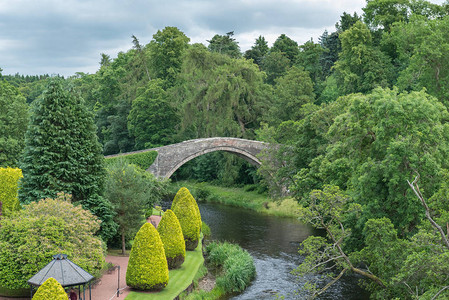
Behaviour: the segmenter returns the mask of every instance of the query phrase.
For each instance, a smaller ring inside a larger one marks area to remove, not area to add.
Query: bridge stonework
[[[136,152],[150,151],[152,150],[158,152],[158,156],[152,165],[147,170],[154,174],[157,177],[169,178],[177,169],[190,160],[204,154],[216,151],[226,151],[237,155],[246,160],[252,164],[257,166],[261,164],[257,156],[262,150],[268,148],[269,144],[262,142],[237,138],[219,137],[212,138],[207,138],[190,140],[179,143]],[[129,153],[124,153],[121,155],[125,155]]]

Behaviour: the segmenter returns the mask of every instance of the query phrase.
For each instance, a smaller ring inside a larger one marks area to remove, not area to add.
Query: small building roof
[[[58,254],[53,256],[54,259],[27,281],[30,285],[39,286],[43,284],[48,278],[52,277],[58,281],[63,287],[81,285],[85,284],[92,280],[94,277],[86,271],[68,259],[66,254]]]

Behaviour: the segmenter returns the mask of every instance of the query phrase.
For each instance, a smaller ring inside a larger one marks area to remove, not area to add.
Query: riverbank
[[[265,193],[259,193],[255,191],[247,191],[243,188],[232,188],[217,186],[204,182],[200,183],[189,181],[178,181],[171,184],[178,188],[184,186],[188,188],[194,197],[198,202],[217,203],[248,209],[265,214],[284,217],[298,217],[300,207],[296,200],[292,198],[272,199]]]

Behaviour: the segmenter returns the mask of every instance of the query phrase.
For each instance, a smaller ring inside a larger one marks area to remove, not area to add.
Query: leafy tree
[[[66,90],[63,86],[63,82],[57,78],[52,78],[49,82],[46,91],[41,98],[33,104],[33,113],[30,124],[26,133],[25,147],[21,166],[23,173],[23,181],[19,193],[20,202],[25,204],[48,197],[54,197],[60,191],[72,194],[74,202],[78,201],[82,203],[92,197],[96,197],[102,193],[103,189],[104,176],[103,157],[101,153],[101,146],[97,140],[92,114],[87,109],[82,99],[72,90]]]
[[[165,210],[165,212],[157,228],[159,234],[162,242],[164,246],[165,254],[167,261],[169,269],[175,269],[181,266],[185,259],[185,244],[180,223],[176,216],[171,209]]]
[[[339,60],[334,64],[335,75],[338,83],[341,87],[343,94],[359,92],[366,93],[376,87],[389,87],[391,79],[391,64],[387,56],[382,53],[379,49],[374,46],[371,34],[366,25],[359,21],[353,26],[338,37],[341,39],[342,50],[339,56]]]
[[[211,40],[208,40],[209,43],[208,48],[211,52],[216,52],[218,53],[227,55],[233,58],[240,58],[241,56],[240,47],[238,46],[238,42],[233,38],[234,32],[232,31],[227,33],[225,34],[227,35],[220,35],[216,34]]]
[[[129,152],[134,149],[135,142],[133,138],[130,134],[127,125],[128,124],[127,119],[129,115],[131,108],[131,102],[125,101],[120,101],[114,108],[115,113],[108,115],[106,119],[108,124],[107,128],[104,132],[106,135],[107,140],[104,141],[104,154],[114,154],[118,153]]]
[[[367,0],[366,8],[363,8],[364,14],[364,19],[367,24],[374,28],[379,28],[387,32],[389,31],[393,23],[408,20],[408,9],[410,4],[410,0]]]
[[[316,94],[320,94],[322,89],[322,83],[324,79],[323,67],[322,67],[320,59],[325,49],[319,44],[314,43],[312,39],[311,40],[300,46],[300,52],[297,61],[297,65],[301,66],[304,70],[308,72],[313,82],[314,86],[314,90]]]
[[[94,235],[100,229],[100,221],[90,212],[79,206],[74,206],[70,201],[70,195],[61,193],[54,199],[49,198],[26,205],[24,209],[11,216],[4,217],[0,229],[0,276],[0,286],[16,289],[21,288],[30,288],[26,281],[52,260],[53,255],[63,252],[75,263],[93,275],[98,275],[105,262],[104,251],[105,249],[101,239]]]
[[[268,53],[269,49],[268,44],[264,37],[263,36],[259,36],[256,40],[254,45],[250,49],[245,52],[244,57],[244,58],[249,59],[253,59],[254,63],[255,63],[260,66],[261,66],[263,60],[266,54]]]
[[[427,173],[422,179],[425,195],[429,196],[436,192],[442,180],[442,170],[447,168],[445,158],[449,150],[449,139],[446,121],[449,116],[445,107],[434,98],[428,95],[424,91],[399,94],[397,90],[377,89],[367,95],[356,94],[346,97],[347,104],[345,112],[336,117],[326,134],[329,143],[324,154],[316,157],[309,163],[309,167],[301,170],[297,176],[297,191],[321,188],[323,183],[333,184],[348,190],[356,202],[363,205],[364,213],[356,222],[360,231],[367,219],[388,217],[402,237],[414,232],[422,217],[421,208],[409,191],[406,182],[414,173],[414,169]],[[360,237],[355,234],[351,242],[360,246]]]
[[[159,290],[163,288],[167,285],[169,278],[169,274],[167,262],[165,256],[164,247],[157,231],[151,223],[144,223],[135,236],[133,246],[131,250],[126,276],[126,284],[133,288],[141,290]]]
[[[34,295],[32,299],[35,300],[43,300],[50,299],[61,300],[65,300],[67,299],[67,295],[64,289],[58,281],[51,277],[50,277],[40,286]]]
[[[351,28],[357,21],[361,21],[361,19],[354,11],[354,14],[352,15],[345,12],[344,11],[342,16],[341,14],[340,21],[341,22],[337,22],[335,26],[336,28],[338,33],[341,33]]]
[[[153,35],[153,39],[148,46],[152,70],[157,78],[164,80],[164,88],[170,87],[175,84],[176,76],[180,72],[182,64],[182,57],[188,47],[188,44],[190,40],[182,31],[175,27],[165,27],[162,31],[158,30],[158,32]]]
[[[150,82],[145,92],[132,102],[132,108],[128,117],[128,127],[130,134],[135,137],[135,149],[139,150],[161,146],[169,144],[173,142],[173,138],[176,132],[176,126],[178,125],[179,119],[174,109],[169,103],[167,94],[162,87],[163,83],[162,80],[157,79]]]
[[[28,122],[28,106],[26,103],[26,99],[20,94],[19,90],[4,80],[0,80],[0,105],[1,109],[0,114],[0,166],[5,167],[9,166],[14,167],[18,165],[19,158],[25,144],[25,133]]]
[[[132,236],[145,221],[144,216],[144,209],[152,206],[157,201],[151,195],[157,182],[153,175],[133,165],[129,164],[124,160],[118,160],[109,166],[107,172],[105,197],[110,201],[116,214],[114,220],[119,225],[118,232],[120,233],[122,246],[122,253],[125,254],[125,240],[127,236]]]
[[[274,85],[276,79],[284,75],[288,69],[291,65],[290,61],[284,53],[276,51],[271,51],[263,58],[261,68],[267,75],[266,80],[267,83]]]
[[[326,233],[326,237],[320,236],[310,236],[302,243],[302,247],[299,253],[307,256],[295,271],[301,276],[311,273],[320,273],[327,278],[327,284],[318,289],[315,284],[303,286],[310,294],[309,299],[313,299],[323,293],[333,284],[344,275],[345,271],[351,271],[372,280],[378,286],[384,287],[382,280],[368,271],[358,268],[352,263],[348,253],[344,250],[343,245],[344,241],[350,236],[351,232],[345,228],[344,224],[345,214],[359,214],[361,210],[361,206],[352,202],[349,197],[342,192],[337,186],[325,186],[323,190],[314,190],[310,193],[310,197],[307,203],[307,207],[300,209],[300,220],[310,223],[316,228],[324,229]],[[339,272],[338,276],[333,272]]]
[[[281,34],[276,40],[270,50],[272,52],[279,52],[284,53],[284,55],[288,58],[290,62],[290,66],[295,63],[297,58],[299,54],[299,48],[297,42],[296,42],[284,34]]]
[[[297,121],[303,116],[302,107],[307,104],[315,102],[314,101],[315,96],[313,90],[313,85],[308,72],[304,71],[304,69],[293,66],[285,75],[277,79],[274,91],[274,96],[275,100],[271,108],[271,117],[274,123],[279,123],[285,121],[292,120]]]
[[[449,47],[449,34],[447,29],[449,25],[449,16],[440,19],[428,20],[422,17],[413,17],[408,24],[399,23],[392,27],[390,35],[384,41],[394,45],[397,50],[399,63],[402,69],[398,79],[398,85],[401,89],[408,90],[418,90],[425,88],[431,94],[447,105],[449,100],[449,91],[448,87],[449,81],[449,60],[446,54]]]
[[[233,59],[218,53],[211,53],[201,45],[195,45],[187,51],[181,75],[182,84],[174,92],[180,104],[183,115],[181,121],[181,131],[185,138],[193,138],[219,136],[251,137],[253,131],[258,125],[267,101],[266,85],[263,83],[264,75],[254,63],[241,59]]]

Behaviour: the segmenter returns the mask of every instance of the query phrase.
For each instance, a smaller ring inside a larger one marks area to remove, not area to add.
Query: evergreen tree
[[[254,45],[250,49],[245,52],[244,57],[244,58],[249,59],[253,59],[254,63],[255,63],[260,66],[265,55],[268,53],[269,49],[268,44],[267,42],[263,36],[259,36],[256,40]]]
[[[225,34],[227,35],[220,35],[216,34],[211,40],[208,40],[209,43],[208,48],[211,52],[217,52],[223,54],[225,54],[233,58],[239,58],[241,57],[240,48],[237,41],[233,38],[234,32],[232,31],[227,33]]]
[[[31,120],[26,133],[24,154],[21,164],[24,178],[19,193],[20,202],[25,204],[45,198],[54,198],[58,192],[64,192],[72,194],[73,200],[83,202],[92,197],[96,197],[101,194],[103,189],[104,173],[102,150],[95,133],[96,129],[93,121],[93,117],[86,107],[83,100],[72,90],[65,90],[62,79],[56,78],[51,78],[48,83],[47,89],[39,100],[34,102]]]
[[[26,103],[26,99],[22,96],[17,88],[5,81],[0,81],[0,150],[0,166],[5,167],[13,167],[17,166],[18,160],[24,146],[24,134],[28,121],[28,106]]]

